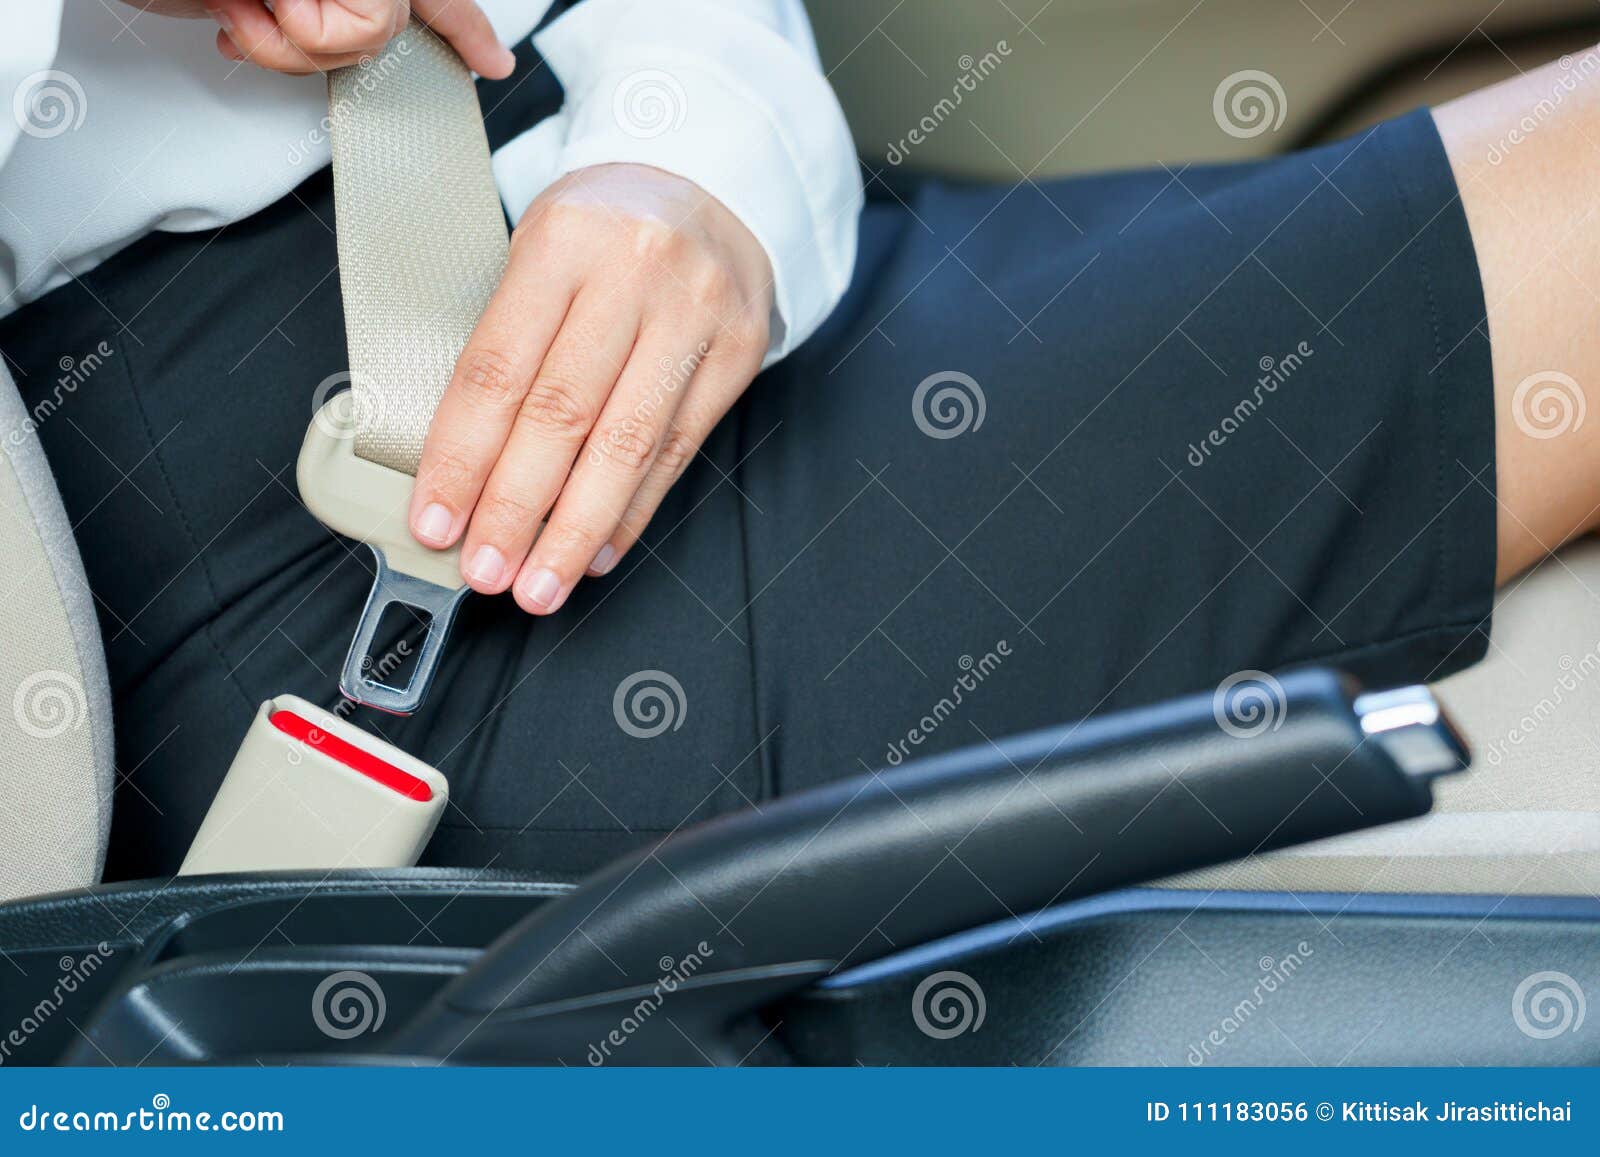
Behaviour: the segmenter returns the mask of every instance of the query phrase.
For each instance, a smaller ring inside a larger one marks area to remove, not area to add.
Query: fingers
[[[217,42],[219,51],[229,59],[246,60],[267,69],[294,75],[302,75],[356,61],[360,56],[348,53],[341,58],[314,56],[287,35],[272,11],[259,0],[211,0],[208,9],[220,27]]]
[[[533,613],[550,613],[559,608],[611,537],[652,468],[683,399],[685,382],[671,376],[674,359],[668,352],[682,340],[659,330],[646,330],[640,338],[565,481],[548,520],[516,578],[513,593],[520,606]]]
[[[404,27],[412,7],[404,0],[279,0],[269,9],[263,0],[208,0],[207,7],[221,28],[217,38],[218,51],[230,59],[247,61],[271,70],[297,75],[345,67],[379,51]],[[488,19],[472,0],[420,0],[416,13],[459,52],[470,68],[495,80],[514,71],[515,57],[498,43]]]
[[[408,0],[337,0],[333,4],[323,0],[273,0],[272,14],[279,29],[288,42],[311,58],[356,55],[376,51],[403,28],[409,16]]]
[[[752,352],[731,344],[716,345],[697,368],[680,407],[659,439],[654,462],[602,547],[595,553],[587,573],[598,576],[609,573],[637,542],[657,512],[666,495],[687,470],[707,438],[744,391],[759,368],[765,344]]]
[[[500,43],[488,18],[478,6],[465,0],[412,0],[415,14],[454,48],[468,66],[481,76],[497,80],[510,76],[516,65],[515,55]]]
[[[425,545],[440,548],[460,544],[462,576],[473,589],[489,595],[511,591],[522,609],[541,615],[559,610],[584,574],[605,574],[634,542],[714,426],[751,382],[768,347],[770,268],[758,240],[685,181],[643,166],[599,166],[557,181],[530,208],[515,231],[506,273],[463,354],[429,429],[409,516],[412,533]]]
[[[640,538],[658,510],[665,497],[690,465],[714,427],[726,411],[726,407],[711,407],[686,404],[664,435],[655,461],[604,545],[596,552],[587,572],[597,577],[610,573]]]
[[[580,290],[512,415],[509,432],[472,513],[462,552],[463,574],[473,588],[486,594],[507,590],[524,562],[541,520],[555,502],[577,457],[616,383],[637,337],[638,316],[602,290]],[[552,598],[554,593],[539,587],[531,604]]]
[[[569,311],[576,288],[572,281],[564,279],[552,262],[513,260],[474,330],[436,410],[425,441],[409,513],[409,523],[416,538],[434,549],[451,546],[461,537],[536,375]]]

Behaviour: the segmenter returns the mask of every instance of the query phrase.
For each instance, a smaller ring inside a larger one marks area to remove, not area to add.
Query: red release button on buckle
[[[272,712],[268,720],[280,731],[406,798],[420,802],[429,802],[433,797],[432,789],[426,781],[317,726],[291,710],[280,709]]]

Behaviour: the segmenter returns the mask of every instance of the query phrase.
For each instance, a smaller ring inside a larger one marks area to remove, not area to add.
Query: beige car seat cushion
[[[1181,877],[1172,883],[1183,888],[1360,892],[1409,892],[1600,896],[1600,540],[1589,538],[1574,544],[1503,590],[1497,599],[1489,652],[1484,661],[1435,685],[1434,690],[1466,736],[1475,756],[1470,770],[1437,783],[1435,812],[1417,820],[1312,844]]]
[[[72,531],[30,416],[5,367],[0,365],[0,528],[6,539],[0,550],[0,900],[78,887],[99,881],[109,832],[114,774],[109,682],[94,606]]]

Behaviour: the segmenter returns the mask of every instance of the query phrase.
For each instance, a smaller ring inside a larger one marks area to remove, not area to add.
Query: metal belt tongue
[[[304,503],[327,527],[368,544],[376,557],[376,577],[340,676],[340,690],[350,700],[398,714],[415,712],[428,689],[453,617],[467,589],[459,573],[459,549],[432,551],[412,539],[407,523],[411,493],[428,426],[455,364],[506,265],[508,238],[473,78],[452,49],[415,21],[373,60],[329,75],[337,243],[352,387],[321,405],[308,429],[296,472]],[[403,687],[384,683],[386,662],[369,657],[380,619],[392,603],[426,615],[430,621],[409,682]]]

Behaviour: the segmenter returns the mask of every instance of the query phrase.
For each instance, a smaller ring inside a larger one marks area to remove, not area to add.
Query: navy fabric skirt
[[[1014,187],[926,183],[869,199],[853,288],[821,333],[755,382],[660,511],[645,540],[605,579],[584,581],[558,615],[530,619],[507,598],[469,598],[427,707],[412,719],[358,714],[359,720],[450,776],[452,802],[427,860],[574,873],[696,820],[845,775],[1217,684],[1234,672],[1312,663],[1340,666],[1377,685],[1435,678],[1479,659],[1486,645],[1494,573],[1495,481],[1490,359],[1473,244],[1432,119],[1419,112],[1334,146],[1258,164],[1118,174]],[[153,236],[0,323],[0,343],[30,407],[55,398],[37,431],[54,465],[100,610],[115,695],[119,780],[108,878],[164,874],[176,868],[258,703],[284,691],[334,705],[338,669],[372,576],[367,552],[320,527],[297,498],[293,465],[320,384],[347,368],[326,172],[264,212],[216,233]]]

